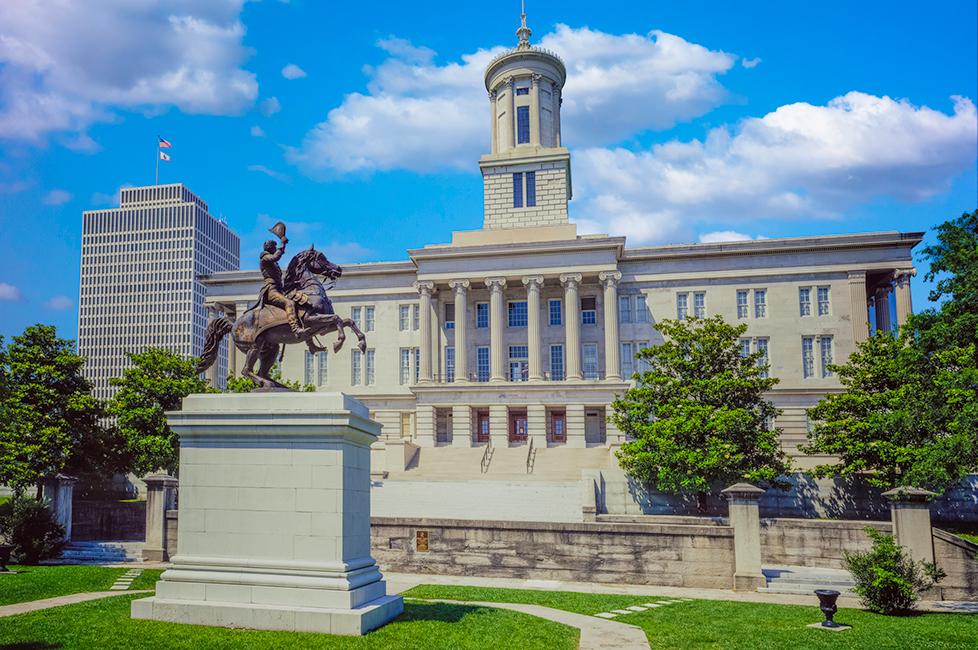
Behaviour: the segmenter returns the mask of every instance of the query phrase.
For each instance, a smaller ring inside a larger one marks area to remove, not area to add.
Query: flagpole
[[[155,185],[158,186],[158,178],[159,166],[160,154],[159,156],[160,151],[159,146],[159,139],[158,137],[156,159],[156,166]]]

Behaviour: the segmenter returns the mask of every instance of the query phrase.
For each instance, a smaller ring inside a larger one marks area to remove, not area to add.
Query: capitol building
[[[729,323],[746,323],[743,352],[762,352],[778,384],[768,397],[783,411],[775,424],[783,430],[783,446],[802,468],[818,462],[797,452],[807,433],[806,409],[841,386],[828,365],[844,361],[871,332],[901,325],[911,311],[912,250],[923,233],[881,232],[733,242],[634,247],[617,234],[581,235],[567,213],[572,196],[571,156],[561,137],[561,104],[567,69],[557,54],[531,45],[525,24],[517,47],[496,57],[486,69],[488,152],[477,161],[483,178],[484,222],[482,230],[454,232],[449,243],[420,243],[400,261],[348,265],[330,295],[337,313],[353,318],[366,334],[368,347],[363,354],[350,343],[337,354],[312,354],[301,346],[288,346],[281,367],[283,376],[328,391],[345,391],[361,400],[381,425],[387,456],[374,456],[387,480],[516,477],[579,481],[582,469],[614,467],[613,450],[624,438],[608,419],[612,400],[629,388],[639,367],[636,351],[662,341],[655,327],[658,320],[720,315]],[[237,317],[254,301],[263,281],[257,269],[213,273],[203,277],[206,304],[213,312]],[[232,349],[227,369],[240,373],[244,355]]]

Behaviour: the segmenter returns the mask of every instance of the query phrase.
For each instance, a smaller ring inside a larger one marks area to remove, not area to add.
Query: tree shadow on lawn
[[[492,608],[469,605],[460,605],[445,603],[430,603],[415,601],[404,601],[404,613],[394,620],[399,622],[416,621],[426,621],[456,623],[473,614],[477,615],[491,613]]]

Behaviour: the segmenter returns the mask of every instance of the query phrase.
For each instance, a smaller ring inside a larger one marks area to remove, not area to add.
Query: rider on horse
[[[269,240],[265,242],[260,258],[260,268],[264,281],[263,296],[265,304],[273,305],[284,309],[291,329],[297,338],[301,338],[308,330],[299,325],[297,314],[297,305],[299,301],[285,295],[282,277],[282,272],[278,262],[284,254],[288,239],[283,236],[281,242],[281,246],[276,245],[275,240]]]

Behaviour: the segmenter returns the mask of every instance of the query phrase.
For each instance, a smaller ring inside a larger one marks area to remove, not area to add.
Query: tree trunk
[[[701,515],[706,513],[707,509],[707,501],[708,493],[702,492],[696,494],[697,500],[697,510]]]

